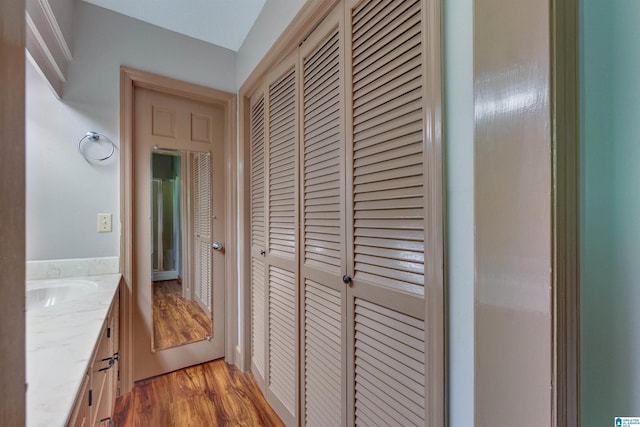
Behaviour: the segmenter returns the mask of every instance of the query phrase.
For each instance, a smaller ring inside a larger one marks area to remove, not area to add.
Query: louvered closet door
[[[349,414],[355,425],[429,425],[426,388],[428,382],[425,325],[425,253],[434,249],[425,246],[425,143],[423,13],[420,0],[384,0],[380,1],[351,1],[347,3],[347,110],[348,187],[353,191],[348,197],[347,229],[348,265],[352,282],[348,289],[349,390],[350,400]]]
[[[298,347],[297,306],[298,295],[297,260],[297,187],[296,183],[298,134],[297,113],[297,52],[294,52],[267,76],[265,112],[266,128],[266,154],[265,158],[266,178],[265,184],[266,194],[266,235],[265,275],[267,282],[264,304],[267,308],[267,332],[266,365],[267,399],[287,425],[297,424],[297,386],[298,376],[297,351]]]
[[[343,330],[346,313],[345,296],[347,291],[341,277],[346,273],[344,211],[345,192],[344,91],[343,31],[344,9],[338,6],[305,41],[300,48],[301,89],[301,149],[300,166],[301,210],[301,262],[300,283],[302,316],[301,355],[301,405],[303,425],[324,427],[346,425],[346,337]]]
[[[263,390],[265,389],[266,359],[266,332],[267,316],[265,265],[266,246],[265,235],[265,113],[264,88],[251,99],[250,106],[250,224],[251,248],[251,269],[250,273],[251,287],[251,368],[253,373]]]

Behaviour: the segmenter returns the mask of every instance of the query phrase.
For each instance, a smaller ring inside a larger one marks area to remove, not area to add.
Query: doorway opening
[[[123,277],[121,292],[122,311],[121,384],[123,393],[130,391],[135,380],[199,363],[200,359],[187,362],[185,354],[198,353],[207,361],[223,356],[227,362],[234,363],[237,329],[237,314],[236,233],[237,227],[233,219],[237,216],[235,189],[236,184],[235,95],[121,66],[121,122],[120,153],[122,238],[121,243],[121,270]],[[163,343],[159,335],[153,332],[153,294],[157,296],[159,305],[176,309],[178,299],[184,303],[185,317],[193,319],[195,312],[205,314],[200,319],[190,323],[197,337],[188,344]],[[199,200],[193,192],[201,192],[196,181],[197,169],[207,176],[211,193],[200,198],[210,205],[210,211],[202,211],[193,205]],[[156,153],[158,161],[169,162],[169,173],[151,175]],[[141,136],[137,119],[144,115],[148,123],[147,136]],[[179,105],[173,113],[163,106],[168,101],[192,106],[183,111]],[[220,283],[219,291],[197,283]],[[207,236],[198,225],[207,224],[212,231]],[[138,98],[151,96],[143,108]],[[180,113],[184,116],[179,124],[175,119]],[[213,310],[214,303],[220,304],[221,310]],[[204,350],[215,343],[215,351]],[[201,108],[210,109],[203,112],[195,111]],[[181,131],[189,137],[177,136]],[[216,172],[223,179],[214,179]],[[209,169],[202,169],[204,163],[209,165]]]

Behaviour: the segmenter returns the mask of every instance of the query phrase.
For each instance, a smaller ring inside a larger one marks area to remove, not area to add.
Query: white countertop
[[[120,280],[121,274],[110,274],[96,276],[74,277],[68,279],[80,279],[92,281],[98,284],[98,288],[86,295],[50,308],[42,308],[26,311],[26,357],[27,397],[27,427],[63,427],[72,408],[76,396],[88,367],[91,356]],[[28,281],[27,289],[41,284],[48,280]]]

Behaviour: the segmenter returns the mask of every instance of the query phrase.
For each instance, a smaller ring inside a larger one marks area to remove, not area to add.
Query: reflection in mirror
[[[207,339],[212,336],[211,253],[211,193],[210,154],[204,153],[154,150],[151,157],[151,218],[153,334],[152,345],[154,350],[165,349]]]

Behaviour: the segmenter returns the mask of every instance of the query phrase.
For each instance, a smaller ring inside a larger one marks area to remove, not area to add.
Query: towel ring
[[[89,131],[79,140],[78,145],[78,150],[81,155],[88,161],[94,161],[99,162],[104,161],[112,157],[115,151],[116,147],[114,143],[110,139],[103,135],[93,131]],[[86,141],[96,142],[100,140],[102,138],[109,142],[111,146],[111,150],[107,156],[99,158],[94,158],[89,156],[84,153],[82,149],[83,145]]]

